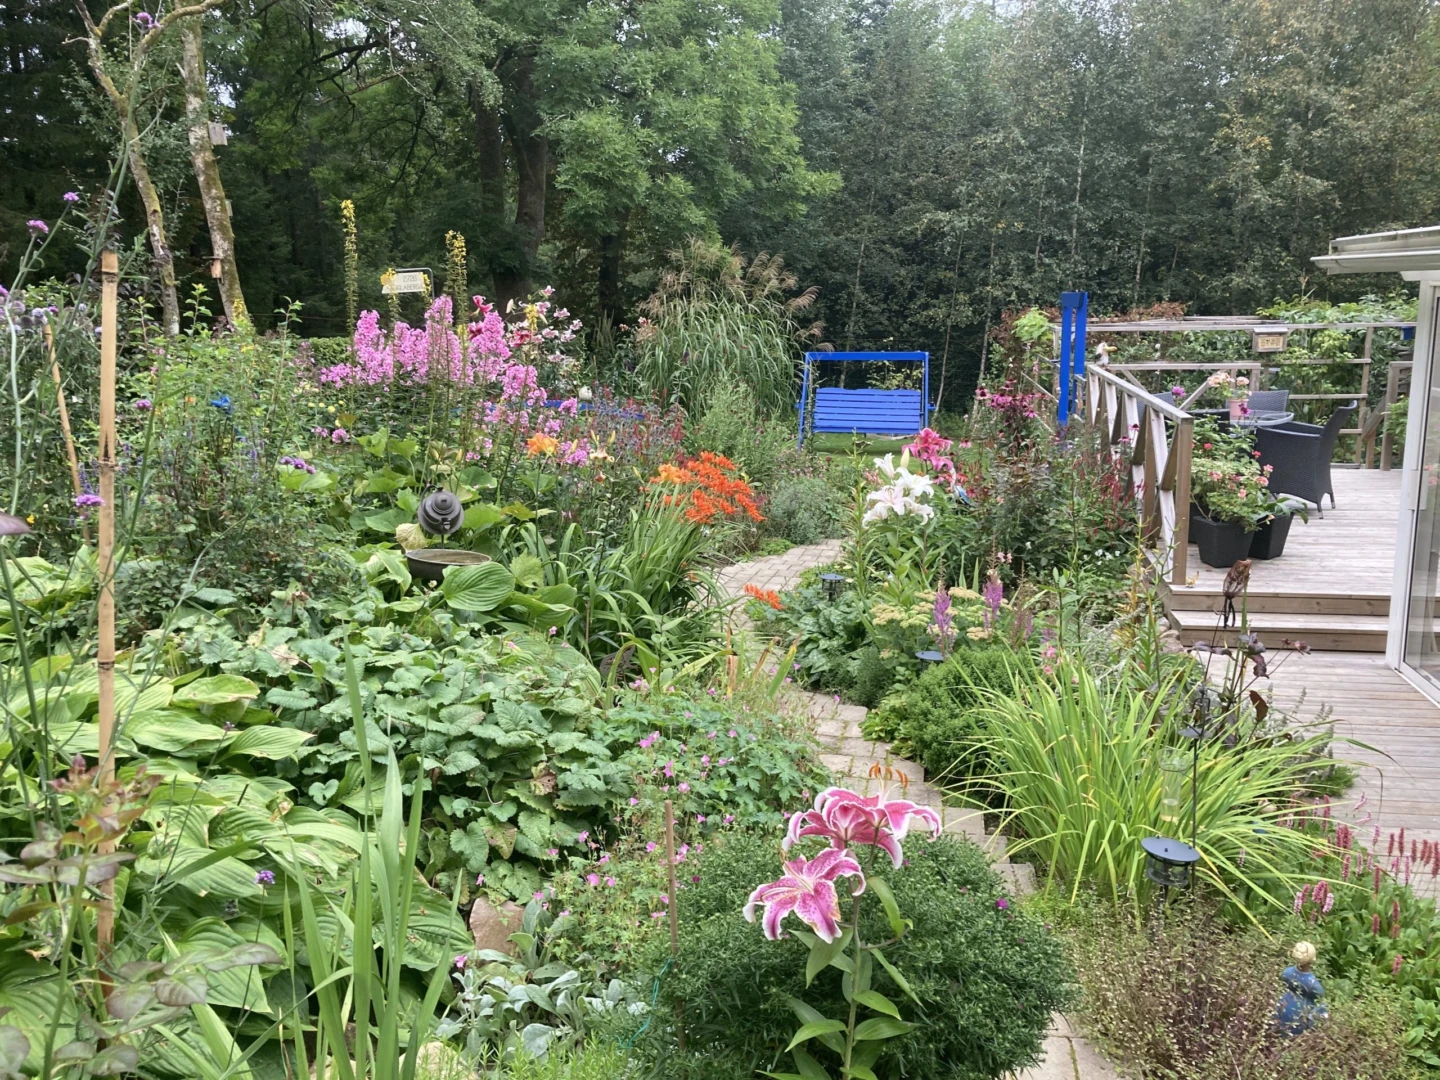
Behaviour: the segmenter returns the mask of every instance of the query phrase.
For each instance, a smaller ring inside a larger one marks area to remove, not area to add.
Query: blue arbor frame
[[[922,364],[922,388],[919,392],[908,390],[847,390],[839,388],[824,388],[826,399],[822,403],[818,386],[813,431],[851,431],[863,434],[918,434],[928,423],[929,413],[935,408],[929,404],[929,353],[920,351],[900,352],[822,352],[806,352],[802,372],[802,390],[798,406],[799,422],[797,445],[803,445],[806,423],[806,407],[810,394],[812,364],[834,362],[918,362]]]
[[[1059,358],[1059,389],[1057,411],[1057,419],[1060,425],[1067,426],[1070,417],[1079,406],[1074,380],[1080,380],[1082,384],[1086,374],[1086,345],[1088,310],[1088,293],[1071,291],[1060,294],[1061,321]]]

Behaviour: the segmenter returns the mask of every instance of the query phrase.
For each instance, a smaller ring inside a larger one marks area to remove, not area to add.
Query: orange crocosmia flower
[[[782,604],[779,595],[774,590],[762,589],[748,582],[742,589],[745,594],[770,606],[776,610],[781,610]]]
[[[558,447],[558,439],[543,433],[535,433],[526,442],[527,456],[534,456],[541,454],[550,455],[554,454]]]

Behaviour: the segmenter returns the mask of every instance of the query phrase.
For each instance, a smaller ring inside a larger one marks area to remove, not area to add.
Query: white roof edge
[[[1409,270],[1428,270],[1440,267],[1440,226],[1424,227],[1339,237],[1330,241],[1328,254],[1311,259],[1314,264],[1330,273],[1398,272]]]

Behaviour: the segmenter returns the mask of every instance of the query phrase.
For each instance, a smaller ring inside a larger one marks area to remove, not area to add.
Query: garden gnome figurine
[[[1328,1018],[1328,1009],[1323,1000],[1323,987],[1311,970],[1317,956],[1317,949],[1311,942],[1301,941],[1296,944],[1291,954],[1294,964],[1283,971],[1281,978],[1285,988],[1277,1007],[1276,1022],[1285,1034],[1295,1035],[1310,1030],[1317,1022]]]

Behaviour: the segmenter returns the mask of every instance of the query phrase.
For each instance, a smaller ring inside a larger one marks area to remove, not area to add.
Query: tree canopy
[[[217,152],[247,304],[259,323],[289,299],[301,301],[307,334],[345,332],[342,200],[356,205],[361,304],[378,304],[380,273],[391,266],[444,267],[447,230],[466,235],[471,289],[506,302],[546,282],[594,326],[633,320],[671,253],[695,238],[781,255],[802,286],[816,285],[826,339],[840,346],[929,348],[957,391],[973,383],[988,331],[1010,307],[1052,303],[1063,288],[1087,289],[1100,310],[1179,300],[1198,312],[1235,313],[1314,287],[1339,296],[1377,283],[1312,281],[1307,262],[1334,235],[1440,221],[1440,176],[1430,163],[1440,118],[1440,60],[1435,0],[1028,0],[1002,5],[940,0],[423,0],[229,0],[203,19],[210,114],[231,132]],[[98,190],[122,135],[87,67],[81,18],[63,6],[21,1],[0,10],[0,149],[0,261],[12,263],[30,218],[43,217],[66,189]],[[161,41],[129,93],[181,282],[206,279],[212,243],[186,150],[187,102],[178,85],[179,42]],[[146,210],[132,193],[119,193],[131,236],[144,235]],[[133,55],[133,35],[107,42],[115,57]]]

